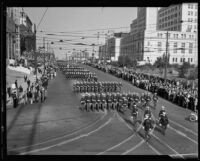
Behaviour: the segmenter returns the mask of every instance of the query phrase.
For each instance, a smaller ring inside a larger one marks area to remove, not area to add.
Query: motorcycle
[[[167,117],[161,117],[159,121],[159,125],[163,134],[164,136],[165,134],[165,132],[168,126],[169,122]]]
[[[198,113],[196,112],[192,112],[189,116],[189,120],[192,122],[198,121]]]

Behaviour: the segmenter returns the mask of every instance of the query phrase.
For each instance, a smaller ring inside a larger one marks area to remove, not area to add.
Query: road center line
[[[48,146],[44,148],[41,148],[26,152],[20,153],[20,155],[24,155],[29,153],[33,153],[41,151],[47,150],[54,147],[63,145],[74,141],[79,139],[83,137],[86,137],[95,132],[99,130],[105,126],[110,122],[112,118],[111,117],[108,121],[96,129],[88,133],[80,135],[80,136],[70,139],[66,141],[60,142],[62,143],[55,144],[51,146]]]

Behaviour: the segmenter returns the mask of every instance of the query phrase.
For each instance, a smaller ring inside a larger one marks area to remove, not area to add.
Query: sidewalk
[[[6,79],[8,83],[8,87],[9,86],[17,80],[18,84],[18,88],[21,85],[23,89],[23,91],[20,95],[19,98],[19,104],[21,103],[21,99],[24,95],[25,92],[24,91],[26,91],[27,87],[27,82],[24,82],[24,75],[28,76],[27,77],[27,81],[29,79],[31,81],[31,85],[35,80],[35,76],[32,74],[34,73],[28,74],[20,72],[19,72],[12,70],[7,69],[7,77]],[[7,94],[7,109],[9,108],[13,108],[13,102],[12,97],[9,98]],[[41,74],[38,73],[37,75],[38,79],[41,77]]]

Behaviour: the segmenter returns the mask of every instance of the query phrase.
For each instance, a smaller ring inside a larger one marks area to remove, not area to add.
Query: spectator
[[[30,87],[30,83],[31,83],[29,79],[27,81],[28,89]]]
[[[10,99],[11,96],[11,89],[10,85],[7,89],[7,92]]]

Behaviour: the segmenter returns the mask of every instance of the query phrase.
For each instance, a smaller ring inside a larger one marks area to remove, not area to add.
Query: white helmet
[[[161,109],[164,110],[165,110],[165,106],[162,106]]]

